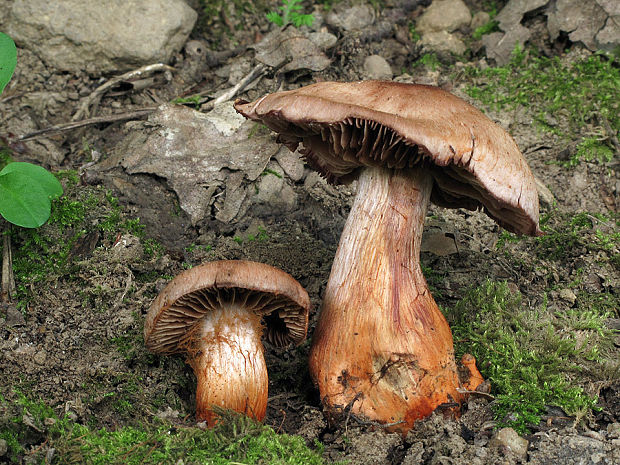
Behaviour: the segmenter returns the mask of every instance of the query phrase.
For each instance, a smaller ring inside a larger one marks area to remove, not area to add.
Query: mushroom
[[[196,416],[198,420],[205,420],[210,427],[218,421],[212,406],[238,411],[262,422],[266,412],[268,388],[268,379],[261,338],[264,327],[267,341],[277,346],[302,343],[306,336],[310,303],[308,294],[300,284],[288,274],[269,265],[247,261],[211,261],[183,272],[176,277],[164,288],[151,305],[145,321],[144,336],[147,348],[157,354],[187,353],[187,362],[193,369],[197,379],[196,404]]]
[[[306,161],[332,183],[345,183],[358,179],[357,193],[334,258],[310,352],[310,371],[330,416],[347,411],[390,426],[394,430],[406,433],[417,419],[425,417],[441,404],[456,405],[462,401],[450,328],[431,295],[419,264],[420,241],[429,200],[443,207],[481,209],[503,227],[517,233],[539,235],[537,194],[533,175],[513,139],[478,110],[456,96],[432,86],[380,81],[366,81],[350,83],[321,82],[294,90],[265,95],[254,102],[235,101],[236,110],[251,120],[260,121],[279,134],[277,139],[293,151],[299,148]]]

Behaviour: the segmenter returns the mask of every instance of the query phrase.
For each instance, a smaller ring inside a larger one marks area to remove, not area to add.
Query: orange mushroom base
[[[242,413],[261,422],[265,417],[268,395],[268,376],[261,339],[262,329],[260,316],[232,304],[213,310],[209,317],[199,320],[187,334],[181,346],[185,347],[188,353],[187,363],[192,367],[197,379],[196,400],[196,417],[198,421],[204,420],[210,428],[218,422],[218,416],[213,406]]]
[[[441,403],[455,414],[463,399],[454,355],[452,334],[448,324],[431,295],[419,264],[419,254],[422,231],[433,182],[429,173],[422,168],[395,171],[385,168],[364,168],[360,175],[357,195],[343,232],[328,283],[310,354],[310,370],[328,415],[351,414],[381,423],[392,431],[406,433],[417,420],[429,416]]]

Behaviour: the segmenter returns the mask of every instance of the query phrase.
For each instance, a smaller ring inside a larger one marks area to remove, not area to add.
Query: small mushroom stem
[[[421,168],[394,170],[383,168],[365,168],[360,175],[357,195],[342,234],[327,286],[310,354],[310,371],[319,388],[323,403],[329,414],[349,412],[383,423],[397,425],[390,429],[406,433],[416,420],[426,417],[441,403],[460,402],[459,383],[454,356],[452,335],[448,324],[431,295],[419,263],[419,254],[423,225],[433,184],[431,176]]]
[[[236,411],[262,422],[265,415],[268,395],[268,377],[261,339],[262,329],[260,316],[248,311],[237,305],[231,304],[214,310],[195,324],[186,337],[184,344],[188,351],[188,363],[193,369],[197,379],[196,402],[196,416],[198,420],[206,420],[209,427],[216,425],[218,415],[212,411],[214,406]]]

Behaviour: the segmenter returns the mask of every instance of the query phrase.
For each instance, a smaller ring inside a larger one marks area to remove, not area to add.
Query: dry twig
[[[57,125],[32,132],[18,137],[18,140],[25,141],[44,136],[48,136],[90,125],[104,123],[137,119],[146,116],[155,111],[157,107],[147,107],[124,113],[101,116]]]
[[[72,118],[72,121],[78,121],[90,115],[90,108],[98,103],[103,94],[120,82],[141,77],[148,74],[163,71],[172,71],[175,69],[168,65],[161,63],[157,63],[155,64],[147,65],[111,79],[96,89],[82,101],[78,110]]]
[[[266,72],[267,68],[264,64],[259,64],[253,68],[253,70],[236,84],[218,97],[213,100],[206,103],[201,106],[201,110],[205,111],[209,111],[219,104],[233,99],[245,89],[251,82],[260,77]]]

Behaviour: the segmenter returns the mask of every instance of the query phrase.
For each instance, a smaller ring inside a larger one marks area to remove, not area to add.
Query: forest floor
[[[31,52],[20,49],[15,81],[0,98],[2,157],[39,163],[56,173],[66,193],[53,203],[51,220],[37,230],[10,228],[16,293],[0,310],[0,463],[334,463],[367,464],[620,463],[620,277],[618,101],[619,61],[572,43],[557,44],[537,35],[504,66],[490,65],[474,38],[465,56],[445,58],[415,47],[416,31],[405,22],[404,31],[412,45],[392,65],[398,80],[438,85],[471,102],[512,134],[540,183],[542,237],[519,237],[503,230],[483,213],[431,207],[426,220],[421,261],[431,290],[452,328],[457,356],[471,352],[491,387],[490,395],[471,396],[458,421],[434,414],[402,438],[354,416],[329,425],[306,367],[310,342],[338,241],[355,193],[355,185],[333,187],[306,171],[294,180],[273,159],[254,185],[270,178],[287,186],[296,200],[286,212],[259,202],[230,224],[216,220],[217,190],[210,206],[212,216],[193,222],[165,177],[105,164],[129,137],[148,130],[148,123],[99,123],[18,143],[14,136],[28,132],[21,122],[39,122],[39,129],[70,121],[79,103],[72,96],[79,87],[96,88],[101,82],[85,74],[77,76],[49,68]],[[249,259],[276,266],[293,275],[309,292],[313,305],[307,342],[284,350],[265,345],[269,379],[269,402],[264,426],[234,417],[213,431],[204,431],[193,423],[195,378],[182,357],[153,355],[144,347],[143,322],[152,299],[179,272],[208,260]],[[240,97],[252,100],[279,88],[293,88],[319,80],[364,80],[363,58],[372,54],[397,56],[395,39],[346,32],[327,54],[332,64],[320,72],[267,73]],[[255,43],[258,34],[271,28],[264,14],[276,4],[259,7],[240,6],[231,17],[210,17],[205,2],[194,2],[200,18],[191,37],[218,51]],[[195,108],[179,72],[145,91],[118,89],[100,100],[98,115],[126,112],[183,97],[184,106]],[[226,73],[239,57],[254,66],[252,51],[244,50],[210,70],[193,90],[209,96],[230,87]],[[180,70],[196,69],[199,54],[179,53],[173,66]],[[372,3],[378,16],[391,8]],[[472,12],[487,3],[470,1]]]

